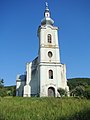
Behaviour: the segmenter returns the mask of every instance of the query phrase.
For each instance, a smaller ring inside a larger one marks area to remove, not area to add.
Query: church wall
[[[31,67],[32,63],[30,62],[31,63],[27,63],[26,66],[26,83],[24,87],[24,90],[23,97],[27,97],[31,96],[31,88],[29,84],[30,84],[31,76]]]
[[[26,84],[30,84],[31,78],[31,70],[32,62],[28,63],[27,62],[26,69],[27,76],[26,79]]]
[[[37,68],[33,71],[32,71],[30,84],[31,88],[31,95],[33,96],[37,96],[39,94],[38,87],[39,87],[38,84],[38,73]]]
[[[61,74],[61,78],[62,82],[61,80],[62,86],[62,88],[66,89],[65,88],[67,87],[67,83],[66,74],[66,65],[64,64],[62,64],[62,69]]]
[[[60,63],[59,50],[58,48],[54,49],[56,48],[41,48],[40,51],[40,61],[45,62],[49,62],[49,61],[53,62]],[[51,58],[49,58],[48,53],[50,51],[52,51],[53,54]]]
[[[25,81],[19,80],[18,82],[17,80],[16,91],[16,96],[23,96],[24,89],[25,83]]]
[[[47,92],[47,88],[51,86],[52,88],[52,86],[57,90],[59,88],[65,88],[63,85],[65,84],[63,83],[62,82],[61,74],[62,68],[60,64],[58,65],[49,65],[51,64],[47,65],[43,64],[44,65],[40,66],[40,73],[41,71],[40,78],[40,88],[41,96],[48,96]],[[49,70],[53,70],[53,79],[49,79],[49,73],[48,72]]]
[[[23,96],[33,96],[37,95],[38,91],[38,74],[37,65],[37,61],[35,60],[31,61],[33,62],[27,63],[26,69],[27,73],[27,77],[25,89],[25,94],[24,92],[25,95]]]

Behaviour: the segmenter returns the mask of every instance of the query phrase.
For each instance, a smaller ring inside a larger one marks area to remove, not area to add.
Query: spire
[[[53,25],[54,23],[54,22],[50,17],[50,12],[48,7],[48,3],[46,2],[45,1],[46,8],[44,14],[44,18],[41,22],[42,25]]]
[[[45,1],[46,7],[44,14],[45,17],[50,17],[50,12],[48,7],[48,3],[46,2]]]

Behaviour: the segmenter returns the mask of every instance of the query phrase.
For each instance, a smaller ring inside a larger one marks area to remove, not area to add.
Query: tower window
[[[53,79],[53,71],[51,70],[49,70],[49,79]]]
[[[50,57],[51,58],[53,54],[52,53],[50,50],[48,53],[49,58]]]
[[[48,43],[52,43],[52,38],[51,34],[48,34],[47,38],[48,36]]]

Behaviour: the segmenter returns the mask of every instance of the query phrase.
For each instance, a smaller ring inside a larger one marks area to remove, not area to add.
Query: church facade
[[[25,75],[17,75],[16,84],[16,94],[17,96],[30,97],[34,96],[45,97],[52,96],[57,97],[59,96],[58,89],[61,88],[66,90],[68,94],[69,90],[69,87],[67,86],[66,71],[66,66],[65,64],[61,64],[60,59],[60,52],[58,40],[58,27],[56,27],[54,26],[54,22],[51,18],[50,16],[50,12],[47,4],[46,3],[46,8],[44,14],[44,19],[42,19],[41,24],[38,28],[38,32],[39,46],[38,55],[33,61],[26,64],[26,70]]]

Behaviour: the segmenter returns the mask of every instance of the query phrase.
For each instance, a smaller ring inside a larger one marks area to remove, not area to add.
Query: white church
[[[69,90],[69,87],[67,86],[66,71],[66,66],[65,64],[61,64],[60,59],[60,52],[58,40],[58,27],[56,27],[54,26],[54,22],[51,18],[50,15],[50,13],[47,2],[46,4],[46,8],[44,14],[44,18],[42,19],[41,24],[38,28],[38,34],[39,44],[38,55],[32,62],[28,62],[26,65],[26,68],[25,75],[17,75],[16,84],[16,96],[30,97],[34,96],[45,97],[59,97],[58,89],[61,88],[66,90],[68,94]]]

